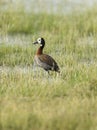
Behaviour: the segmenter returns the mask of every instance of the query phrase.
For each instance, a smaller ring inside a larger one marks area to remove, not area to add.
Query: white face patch
[[[41,38],[38,38],[37,41],[41,46]]]

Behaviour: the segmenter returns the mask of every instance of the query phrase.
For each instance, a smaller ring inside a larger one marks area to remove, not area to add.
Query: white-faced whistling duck
[[[45,45],[45,41],[44,38],[38,38],[37,41],[36,41],[32,44],[40,44],[40,47],[38,49],[34,58],[34,63],[38,66],[42,68],[48,72],[49,74],[49,70],[57,72],[61,73],[60,72],[59,68],[56,62],[51,56],[44,54],[43,53],[43,49]]]

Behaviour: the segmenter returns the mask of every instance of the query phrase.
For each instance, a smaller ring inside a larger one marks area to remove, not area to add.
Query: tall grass
[[[97,44],[97,16],[97,9],[95,8],[90,9],[92,10],[88,10],[83,13],[79,12],[74,13],[66,15],[43,14],[37,14],[31,13],[27,14],[23,12],[19,13],[15,12],[6,12],[0,13],[0,30],[1,37],[10,35],[12,36],[25,34],[25,40],[28,35],[32,35],[29,44],[24,45],[22,42],[22,46],[18,44],[13,45],[5,43],[4,42],[0,43],[0,130],[64,130],[97,130],[97,66],[97,56],[96,52]],[[60,66],[61,74],[57,76],[53,71],[49,77],[42,69],[36,70],[33,67],[33,59],[37,46],[32,45],[32,41],[41,36],[46,39],[46,44],[44,52],[54,57]]]

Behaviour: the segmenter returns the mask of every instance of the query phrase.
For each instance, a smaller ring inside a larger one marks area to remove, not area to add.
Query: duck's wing
[[[41,64],[44,68],[45,69],[49,70],[50,68],[50,70],[59,71],[59,68],[56,62],[51,56],[44,54],[40,55],[39,54],[38,58]]]

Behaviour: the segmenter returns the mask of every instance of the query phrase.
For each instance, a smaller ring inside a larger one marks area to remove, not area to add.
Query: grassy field
[[[8,39],[8,43],[6,43],[6,40],[2,40],[0,44],[0,130],[97,130],[97,10],[94,6],[93,8],[84,12],[74,12],[70,14],[63,15],[45,14],[47,13],[37,14],[31,13],[27,14],[22,11],[20,12],[14,12],[10,11],[4,12],[0,12],[0,38],[4,37]],[[33,58],[38,46],[34,46],[32,42],[39,37],[44,37],[46,41],[44,52],[52,56],[58,63],[60,67],[61,73],[60,75],[56,75],[52,71],[50,77],[41,69],[35,70],[32,65],[33,65]],[[10,44],[9,36],[12,38],[17,37],[17,44]],[[28,42],[24,44],[28,39]],[[19,36],[20,40],[18,40]]]

